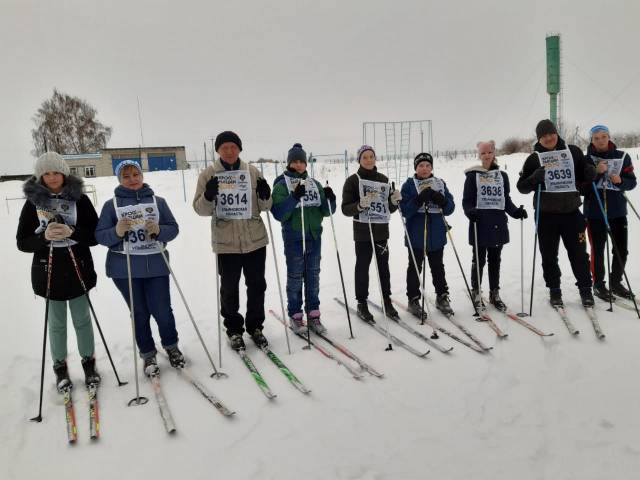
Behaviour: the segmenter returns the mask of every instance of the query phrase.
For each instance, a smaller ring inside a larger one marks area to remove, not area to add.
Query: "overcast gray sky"
[[[98,111],[100,120],[114,128],[109,147],[136,146],[140,143],[136,97],[141,99],[145,145],[186,145],[188,160],[202,157],[202,141],[228,128],[242,136],[245,158],[280,156],[297,140],[317,154],[356,149],[361,142],[363,121],[433,119],[435,148],[470,148],[480,139],[532,135],[536,121],[549,115],[545,78],[545,35],[550,32],[562,33],[564,88],[564,119],[585,129],[597,122],[607,123],[614,130],[638,130],[640,106],[640,2],[627,0],[539,1],[323,0],[170,1],[0,0],[1,116],[0,173],[31,171],[31,116],[55,88],[88,100]]]

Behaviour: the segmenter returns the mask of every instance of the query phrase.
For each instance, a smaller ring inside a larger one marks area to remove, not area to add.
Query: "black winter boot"
[[[73,385],[69,377],[67,365],[65,360],[60,361],[56,361],[53,366],[53,369],[56,376],[56,385],[58,392],[62,393],[65,389],[72,389]]]
[[[591,288],[587,288],[589,289],[582,289],[581,288],[580,293],[581,300],[583,307],[589,308],[587,307],[594,307],[595,303]]]
[[[95,357],[86,357],[81,360],[82,365],[85,375],[85,386],[97,386],[101,383],[101,378],[95,367]]]
[[[506,304],[502,301],[499,295],[499,289],[495,289],[490,291],[490,295],[489,300],[491,304],[495,306],[495,308],[502,312],[506,312],[507,308]]]
[[[399,315],[397,311],[394,306],[390,297],[385,297],[384,300],[384,305],[387,317],[391,319],[398,319]]]
[[[550,294],[549,301],[552,307],[557,308],[563,308],[564,306],[563,302],[561,289],[557,288],[559,289],[550,289]]]
[[[372,314],[370,312],[367,305],[366,301],[364,302],[358,302],[357,307],[357,313],[360,318],[366,322],[371,323],[375,323],[374,318]]]
[[[185,357],[176,345],[165,350],[168,356],[171,366],[175,368],[184,368],[185,364]]]

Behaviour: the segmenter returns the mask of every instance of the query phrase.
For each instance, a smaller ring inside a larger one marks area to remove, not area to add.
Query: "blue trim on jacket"
[[[126,254],[116,252],[124,252],[123,241],[116,233],[115,227],[118,221],[112,198],[103,205],[96,230],[96,238],[99,244],[109,247],[106,262],[106,275],[111,278],[127,278]],[[131,255],[132,278],[145,278],[169,275],[167,267],[160,253],[148,255]],[[165,200],[155,196],[158,209],[160,230],[157,239],[165,245],[179,234],[179,227]],[[154,191],[145,183],[140,190],[131,190],[119,185],[114,191],[118,207],[153,202]],[[168,252],[165,251],[168,260]]]
[[[447,234],[444,220],[442,215],[438,213],[428,213],[418,211],[420,207],[416,202],[416,198],[418,194],[414,180],[415,176],[406,180],[402,186],[401,191],[402,199],[400,203],[400,209],[403,216],[406,220],[408,233],[412,246],[414,250],[422,250],[424,245],[424,230],[425,214],[427,217],[427,251],[429,252],[441,249],[447,244]],[[455,205],[453,197],[449,191],[444,180],[445,196],[447,202],[442,210],[445,216],[451,215],[455,209]],[[410,246],[405,237],[405,246]]]

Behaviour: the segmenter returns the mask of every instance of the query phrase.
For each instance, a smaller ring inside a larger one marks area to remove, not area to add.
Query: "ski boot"
[[[555,289],[554,287],[554,289],[550,289],[549,295],[549,302],[552,307],[557,308],[563,308],[564,306],[561,289],[559,288]]]
[[[82,365],[85,375],[85,384],[87,387],[92,386],[97,386],[101,383],[101,378],[95,367],[95,357],[86,357],[81,360]]]
[[[506,304],[502,301],[499,295],[499,289],[495,289],[490,291],[490,295],[489,300],[492,305],[498,310],[502,312],[506,312],[507,308]]]
[[[167,356],[168,355],[171,366],[175,368],[185,368],[185,357],[176,345],[166,349]]]
[[[447,316],[455,314],[451,307],[449,297],[447,293],[443,293],[441,294],[437,294],[436,299],[436,308],[440,311]]]
[[[368,323],[375,323],[374,317],[373,316],[370,312],[367,305],[366,301],[364,302],[358,302],[357,305],[357,313],[360,318],[364,321]]]
[[[53,369],[56,376],[56,387],[59,393],[61,393],[67,389],[72,389],[73,385],[69,377],[67,365],[65,359],[60,361],[56,361],[53,366]]]
[[[229,336],[229,340],[230,346],[233,350],[237,351],[246,349],[246,346],[243,340],[242,335],[243,334],[233,334]]]
[[[250,335],[253,341],[257,347],[262,349],[268,347],[268,342],[266,338],[263,334],[261,328],[256,328]]]
[[[604,283],[596,283],[593,288],[593,292],[595,296],[606,302],[615,301],[615,298],[612,298],[612,293],[606,287]]]
[[[313,310],[307,314],[307,321],[310,329],[314,331],[316,334],[321,335],[325,334],[328,331],[320,321],[320,310]]]
[[[611,283],[611,293],[616,296],[625,299],[629,300],[633,300],[634,296],[632,292],[627,289],[621,282]]]
[[[384,297],[383,301],[387,317],[388,317],[393,320],[397,320],[399,317],[399,315],[397,311],[394,306],[390,297]]]
[[[306,332],[306,327],[303,318],[303,312],[299,312],[289,317],[289,322],[290,326],[294,333],[298,334],[302,334]]]
[[[580,289],[580,294],[582,306],[586,308],[594,307],[595,303],[595,301],[592,293],[591,288],[587,288],[583,289]]]
[[[160,372],[157,362],[156,355],[154,354],[144,358],[143,369],[144,373],[147,377],[151,377],[158,376]]]
[[[473,289],[471,291],[471,299],[475,309],[479,312],[484,308],[484,307],[479,290]]]
[[[418,318],[423,320],[427,318],[427,313],[423,310],[420,297],[416,297],[409,300],[408,305],[408,309],[411,314]]]

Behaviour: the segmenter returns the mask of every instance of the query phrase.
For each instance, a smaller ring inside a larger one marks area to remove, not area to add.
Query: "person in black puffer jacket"
[[[596,185],[599,197],[606,212],[615,245],[612,245],[613,254],[611,267],[610,290],[606,288],[605,279],[604,254],[607,238],[606,222],[591,183],[585,187],[584,213],[587,218],[589,238],[591,246],[591,264],[594,281],[594,294],[607,302],[611,294],[624,298],[631,299],[633,294],[622,284],[623,276],[623,269],[626,264],[628,254],[627,203],[624,192],[636,187],[637,182],[630,156],[626,153],[617,149],[616,145],[610,140],[609,129],[603,125],[596,125],[591,130],[591,141],[587,151],[587,159],[593,163],[597,170]]]
[[[35,294],[47,298],[48,263],[49,251],[53,243],[53,250],[49,299],[48,321],[51,355],[53,359],[57,387],[60,391],[71,387],[66,360],[67,354],[67,303],[70,309],[87,384],[96,384],[101,381],[95,367],[93,330],[88,301],[67,247],[71,248],[77,262],[83,282],[89,291],[96,285],[96,275],[89,247],[97,244],[94,233],[98,219],[95,209],[87,196],[82,193],[83,183],[81,179],[70,174],[68,166],[58,153],[48,152],[39,157],[36,163],[34,176],[27,180],[23,187],[26,200],[21,212],[16,236],[18,250],[33,254],[31,273],[32,286]]]
[[[358,151],[359,170],[344,182],[342,197],[342,210],[343,214],[354,218],[353,225],[356,258],[355,273],[355,287],[358,306],[358,314],[364,321],[373,322],[373,315],[368,311],[367,303],[369,284],[369,268],[373,255],[373,251],[369,229],[369,219],[371,224],[376,259],[378,266],[384,305],[388,316],[394,317],[398,315],[391,301],[391,295],[388,246],[389,230],[388,224],[391,213],[396,211],[401,198],[400,191],[391,188],[385,175],[378,172],[375,165],[376,159],[375,152],[371,146],[363,145]]]
[[[580,294],[582,304],[587,307],[594,305],[588,255],[586,249],[585,219],[579,208],[581,204],[580,192],[595,178],[595,167],[585,159],[583,152],[576,145],[568,145],[559,137],[555,125],[550,120],[546,119],[539,122],[536,128],[537,142],[534,147],[534,151],[525,161],[517,185],[518,190],[524,194],[535,192],[533,202],[536,213],[536,218],[543,272],[546,285],[550,291],[550,303],[555,307],[563,306],[562,294],[560,284],[561,273],[558,262],[558,251],[561,238],[566,249]]]
[[[479,268],[481,281],[484,266],[488,257],[488,263],[490,294],[489,301],[499,310],[506,311],[507,307],[499,296],[501,252],[503,245],[509,242],[509,235],[507,214],[516,219],[527,218],[527,213],[522,207],[518,208],[513,203],[510,196],[510,184],[506,172],[500,171],[495,156],[495,141],[477,143],[478,154],[482,164],[465,170],[466,177],[463,196],[463,208],[469,220],[469,244],[473,246],[473,256],[471,272],[472,300],[477,310],[483,307],[478,282],[478,268],[476,256],[475,226],[477,230],[477,248],[480,261]]]

